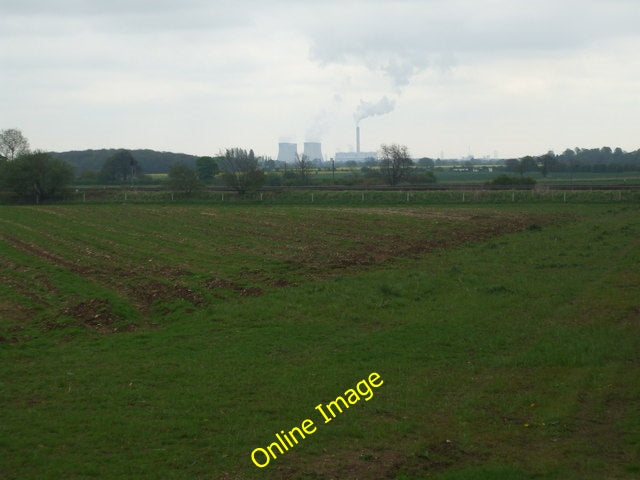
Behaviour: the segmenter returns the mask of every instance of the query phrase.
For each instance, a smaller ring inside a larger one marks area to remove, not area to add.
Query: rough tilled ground
[[[259,296],[271,289],[287,287],[301,281],[329,276],[443,248],[450,248],[537,226],[550,220],[541,215],[507,214],[503,212],[425,208],[343,208],[203,210],[199,207],[177,207],[165,208],[138,206],[124,212],[102,207],[95,211],[71,207],[35,207],[23,210],[15,219],[1,219],[0,247],[4,253],[0,261],[0,280],[4,286],[0,306],[5,321],[0,326],[0,336],[8,341],[15,336],[7,332],[38,316],[49,328],[60,324],[59,319],[66,316],[100,332],[111,332],[134,326],[115,325],[119,316],[105,296],[105,291],[120,298],[146,318],[158,305],[179,301],[197,307],[235,297]],[[64,279],[84,285],[84,297],[69,293]]]

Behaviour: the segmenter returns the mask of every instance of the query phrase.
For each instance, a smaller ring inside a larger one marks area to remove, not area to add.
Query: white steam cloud
[[[387,96],[383,96],[378,102],[367,102],[361,100],[354,115],[354,118],[357,123],[366,118],[377,115],[382,115],[391,112],[395,106],[395,100],[390,100]]]

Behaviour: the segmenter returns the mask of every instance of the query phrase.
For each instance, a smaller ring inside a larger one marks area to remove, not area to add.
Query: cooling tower
[[[323,158],[321,150],[321,143],[317,142],[304,142],[304,154],[308,159],[308,160],[312,162],[317,161],[323,161]]]
[[[293,143],[279,143],[279,150],[277,160],[281,162],[287,162],[289,163],[296,162],[297,158],[297,144]]]

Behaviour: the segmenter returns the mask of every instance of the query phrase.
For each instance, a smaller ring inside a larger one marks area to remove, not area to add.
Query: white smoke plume
[[[328,111],[321,111],[311,118],[311,122],[307,129],[306,128],[305,139],[306,141],[319,142],[330,130],[330,122],[331,116]]]
[[[367,102],[361,100],[354,114],[354,118],[357,124],[363,119],[373,116],[385,114],[391,112],[395,106],[395,100],[390,100],[387,96],[383,96],[378,102]]]

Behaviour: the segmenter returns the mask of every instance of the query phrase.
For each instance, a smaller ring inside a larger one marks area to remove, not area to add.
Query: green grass
[[[640,172],[606,172],[602,173],[592,172],[550,172],[547,177],[543,177],[540,172],[526,172],[523,176],[534,178],[539,185],[550,185],[559,184],[568,185],[572,184],[577,185],[587,185],[591,184],[606,185],[636,185],[640,183]],[[437,178],[439,184],[483,184],[505,173],[509,175],[518,175],[517,173],[507,172],[503,170],[495,169],[491,173],[487,170],[480,170],[476,172],[470,171],[455,171],[451,168],[436,168],[434,172]]]
[[[275,190],[239,195],[235,192],[200,190],[188,195],[176,192],[160,191],[117,189],[94,190],[87,192],[79,191],[70,193],[64,201],[69,204],[85,203],[90,204],[106,203],[170,205],[203,204],[220,206],[253,204],[257,205],[354,206],[389,205],[474,205],[493,204],[498,205],[542,203],[553,204],[573,203],[578,204],[588,203],[635,202],[640,201],[640,190],[551,190],[541,185],[532,190],[466,190],[404,191],[401,186],[396,190],[369,190],[365,191],[349,190]]]
[[[605,204],[526,204],[441,206],[221,205],[82,205],[0,208],[0,354],[0,476],[7,479],[116,478],[233,479],[237,478],[564,479],[637,478],[640,473],[640,385],[638,357],[640,345],[640,209],[637,204],[620,201]],[[262,470],[251,464],[250,451],[271,444],[275,433],[299,425],[306,417],[316,421],[317,431]],[[385,382],[368,402],[361,401],[325,425],[314,406],[331,401],[375,370]]]
[[[534,178],[538,184],[545,185],[564,184],[587,185],[591,184],[608,185],[635,185],[640,184],[640,172],[635,171],[625,172],[571,172],[551,172],[544,178],[540,171],[526,172],[524,176]],[[519,175],[513,172],[505,172],[501,167],[492,166],[493,172],[480,165],[475,165],[476,171],[457,171],[452,167],[437,167],[433,170],[439,184],[449,185],[468,184],[483,184],[492,180],[502,174]],[[336,170],[335,175],[329,171],[312,171],[309,178],[314,182],[330,182],[334,180],[336,184],[341,184],[357,178],[362,179],[363,175],[360,168],[344,168]]]

